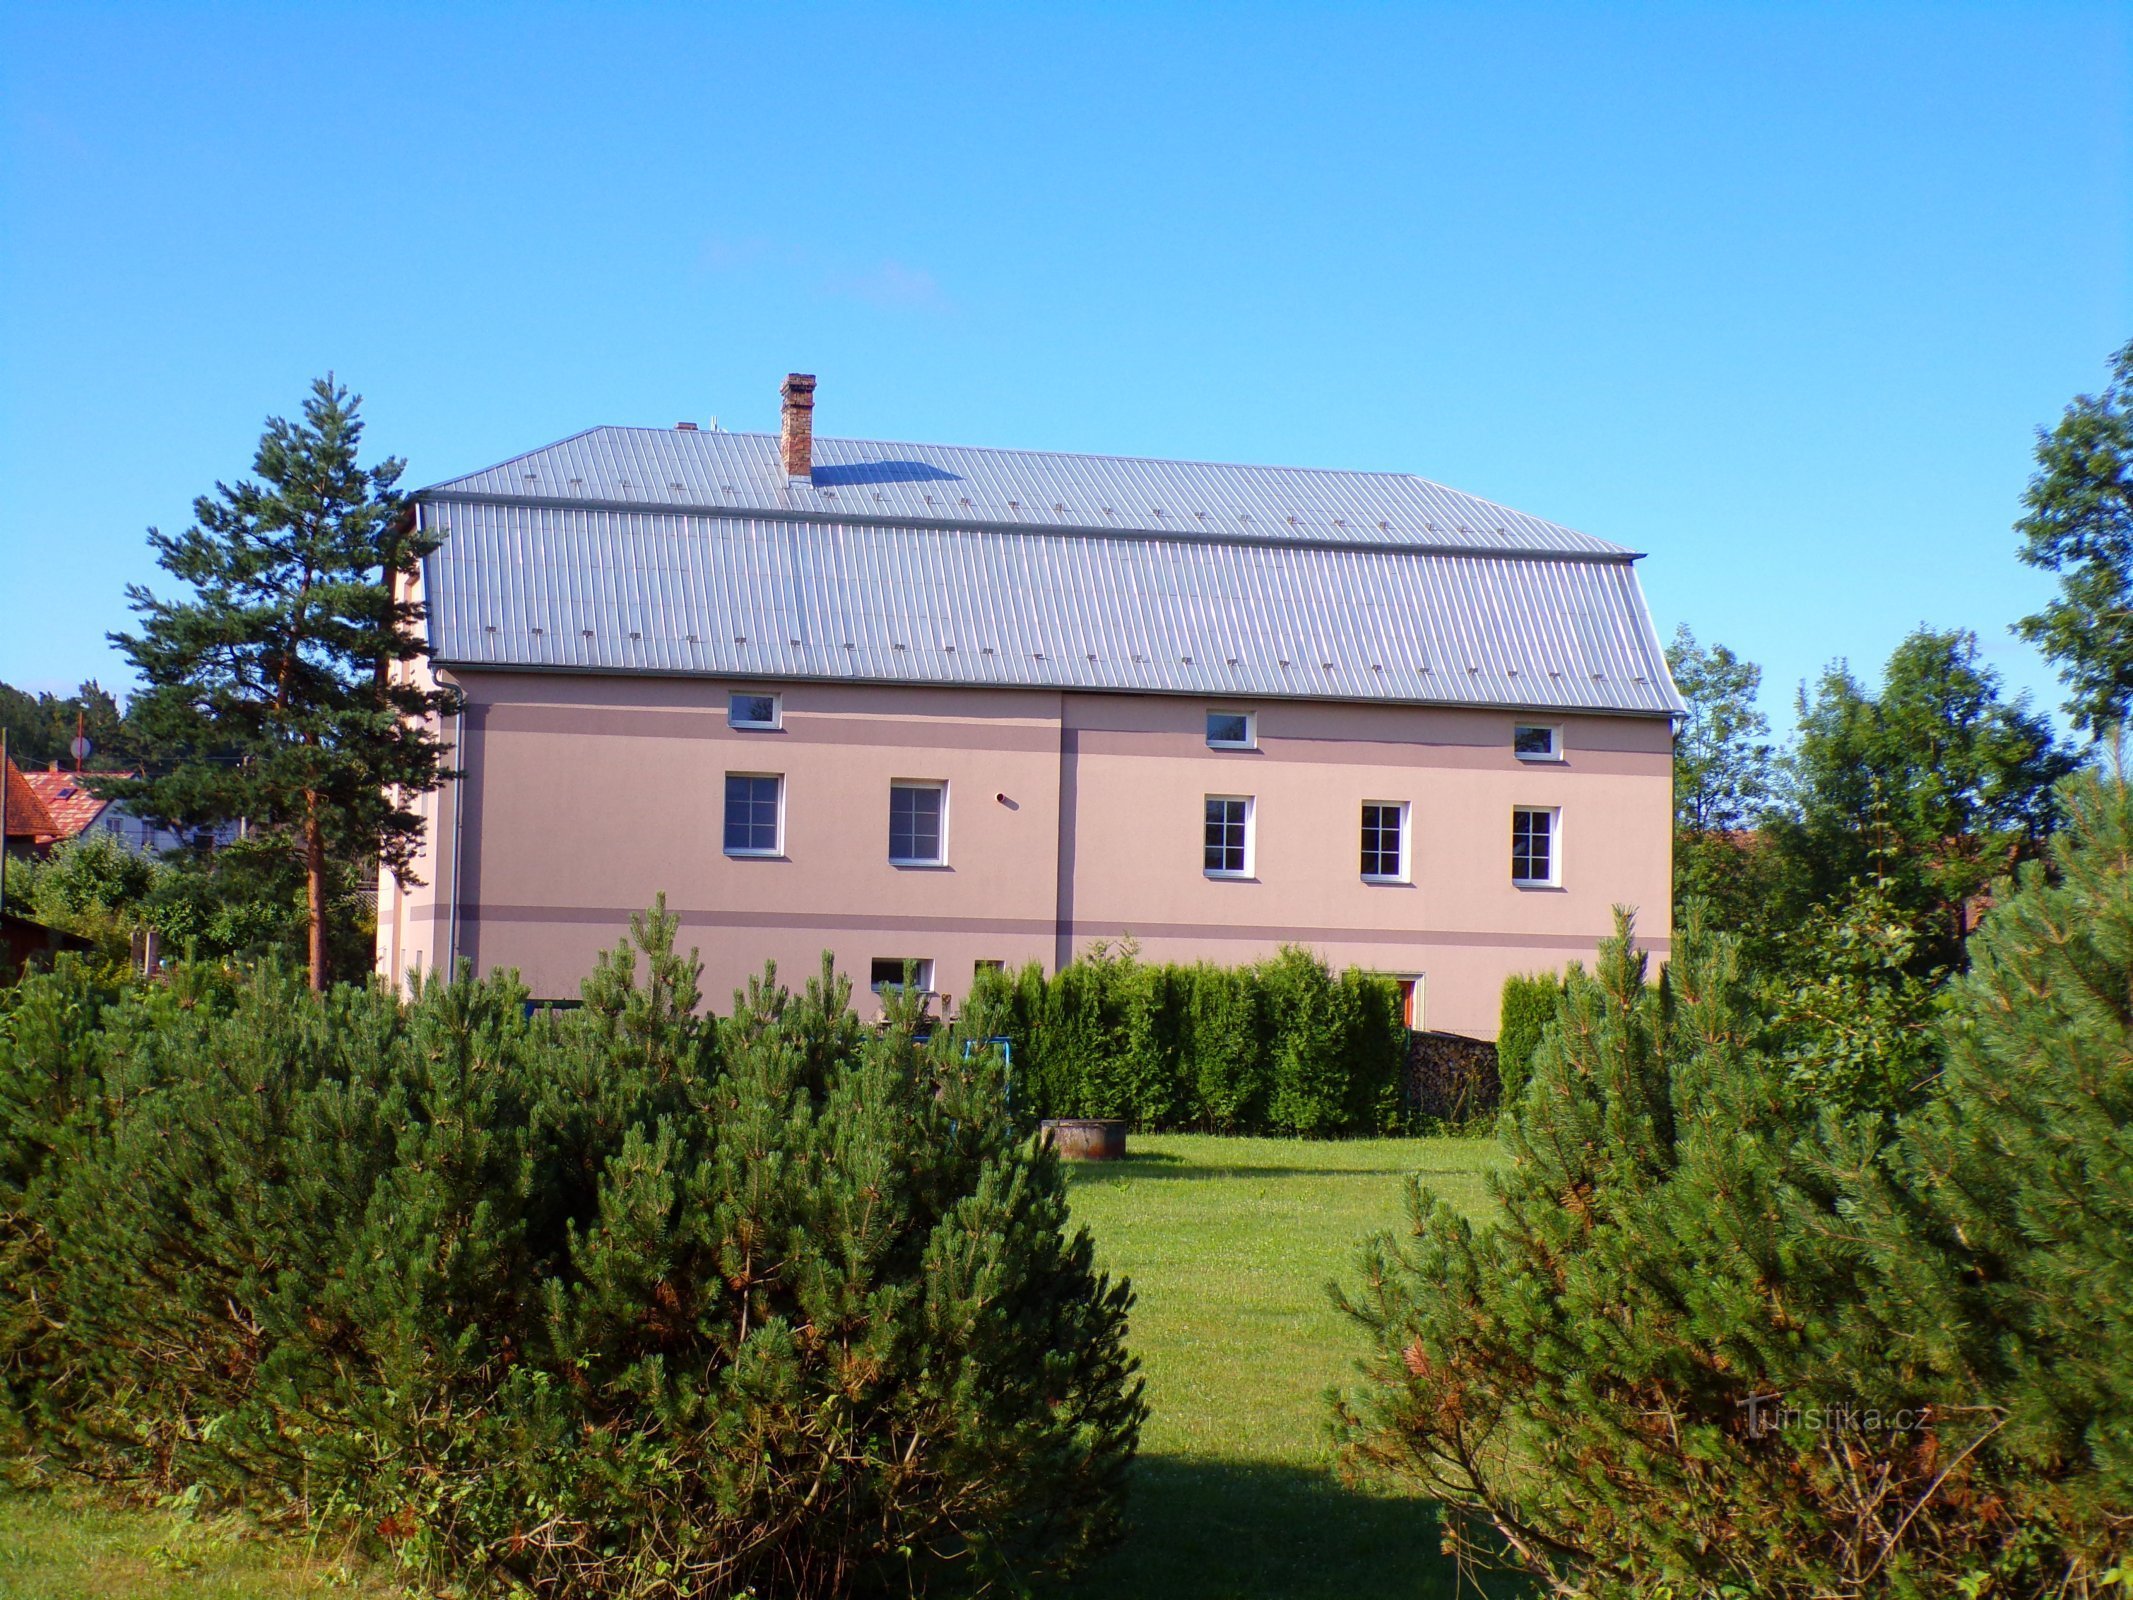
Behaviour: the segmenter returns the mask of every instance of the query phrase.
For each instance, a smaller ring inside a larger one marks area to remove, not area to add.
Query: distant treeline
[[[57,762],[71,767],[75,759],[70,750],[78,732],[88,739],[93,750],[86,764],[99,770],[139,765],[145,754],[137,730],[130,727],[116,698],[93,679],[68,696],[28,692],[0,681],[0,728],[7,730],[9,757],[24,770]]]

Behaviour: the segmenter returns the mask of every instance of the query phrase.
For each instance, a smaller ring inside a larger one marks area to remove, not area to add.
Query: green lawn
[[[1493,1142],[1449,1139],[1321,1143],[1172,1136],[1135,1138],[1129,1161],[1071,1168],[1075,1216],[1092,1228],[1104,1265],[1131,1276],[1137,1294],[1130,1343],[1143,1362],[1151,1408],[1136,1472],[1127,1544],[1073,1587],[1075,1595],[1214,1600],[1248,1596],[1340,1600],[1452,1595],[1456,1587],[1427,1502],[1345,1490],[1332,1474],[1325,1390],[1347,1380],[1362,1346],[1325,1294],[1327,1279],[1347,1274],[1360,1237],[1403,1222],[1401,1179],[1415,1172],[1446,1199],[1477,1214],[1488,1205],[1483,1174],[1498,1157]]]
[[[1127,1544],[1071,1587],[1073,1597],[1166,1600],[1375,1600],[1451,1596],[1456,1590],[1427,1502],[1345,1490],[1333,1477],[1324,1390],[1347,1379],[1360,1343],[1326,1298],[1326,1280],[1349,1273],[1355,1243],[1369,1231],[1401,1224],[1401,1179],[1415,1171],[1450,1201],[1477,1213],[1488,1204],[1482,1176],[1497,1154],[1494,1143],[1464,1140],[1392,1140],[1325,1143],[1176,1136],[1135,1138],[1127,1162],[1070,1167],[1075,1217],[1093,1229],[1104,1264],[1131,1276],[1137,1292],[1130,1343],[1143,1362],[1152,1407],[1135,1473]],[[0,1600],[271,1600],[308,1595],[387,1596],[388,1585],[346,1579],[333,1551],[242,1537],[236,1524],[0,1492]]]
[[[173,1512],[117,1508],[68,1497],[0,1491],[0,1600],[282,1600],[331,1595],[343,1600],[383,1600],[405,1592],[352,1572],[330,1547],[314,1550],[298,1539],[267,1540],[250,1534],[237,1519],[194,1520]]]

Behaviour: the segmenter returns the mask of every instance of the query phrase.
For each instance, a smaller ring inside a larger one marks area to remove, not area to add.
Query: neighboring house
[[[518,969],[537,996],[567,997],[635,911],[664,891],[716,1002],[773,958],[786,982],[804,981],[826,948],[857,986],[898,981],[908,959],[928,989],[961,996],[978,966],[1063,963],[1094,940],[1133,936],[1147,960],[1243,963],[1291,942],[1410,983],[1414,1025],[1493,1038],[1503,977],[1592,957],[1618,903],[1639,908],[1644,939],[1663,953],[1670,924],[1671,720],[1680,709],[1627,549],[1403,474],[1283,469],[812,438],[813,379],[787,382],[782,435],[602,427],[420,493],[418,516],[443,541],[409,589],[428,606],[428,665],[466,695],[450,739],[464,777],[420,802],[428,826],[418,888],[380,887],[378,968],[392,978],[465,960]]]
[[[49,966],[52,959],[62,952],[87,953],[92,947],[89,940],[30,920],[6,911],[0,911],[0,982],[13,982],[34,966]]]
[[[180,830],[159,826],[134,815],[122,804],[93,793],[94,779],[129,779],[140,775],[133,771],[80,772],[62,769],[56,761],[48,769],[23,775],[52,821],[51,833],[40,842],[40,847],[85,836],[106,835],[134,850],[151,853],[177,849],[193,841],[222,845],[238,836],[234,823],[204,829]]]
[[[10,758],[0,765],[0,854],[23,856],[41,854],[56,834],[57,823],[26,777]]]

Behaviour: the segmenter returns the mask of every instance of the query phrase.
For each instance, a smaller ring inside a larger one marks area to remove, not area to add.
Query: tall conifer
[[[131,709],[169,765],[113,791],[153,817],[186,827],[245,819],[255,836],[286,851],[305,879],[309,979],[316,990],[328,981],[328,872],[336,859],[364,866],[375,861],[408,882],[423,823],[407,802],[448,776],[432,719],[456,704],[451,692],[424,688],[401,669],[423,651],[415,628],[423,613],[400,584],[435,543],[416,532],[398,484],[404,461],[360,465],[360,399],[329,377],[315,381],[299,422],[270,418],[254,461],[258,480],[222,485],[194,502],[195,525],[178,536],[148,533],[160,565],[193,594],[169,601],[136,584],[127,590],[140,631],[113,635],[147,686]]]

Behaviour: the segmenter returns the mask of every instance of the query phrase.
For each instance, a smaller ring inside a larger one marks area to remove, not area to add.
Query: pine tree
[[[1412,1184],[1410,1236],[1373,1240],[1341,1302],[1369,1336],[1364,1380],[1338,1410],[1351,1467],[1405,1478],[1445,1505],[1453,1546],[1476,1560],[1504,1553],[1560,1596],[1827,1599],[1831,1596],[2051,1593],[2016,1582],[2037,1564],[1995,1502],[1973,1403],[1933,1409],[1951,1389],[1916,1353],[1951,1309],[1917,1294],[1886,1326],[1863,1326],[1861,1312],[1890,1268],[1855,1220],[1857,1187],[1882,1170],[1888,1123],[1880,1112],[1827,1120],[1797,1087],[1795,1067],[1761,1048],[1762,1024],[1731,939],[1710,937],[1692,917],[1662,985],[1649,983],[1625,925],[1590,974],[1573,968],[1521,1099],[1502,1119],[1511,1166],[1495,1185],[1502,1215],[1479,1227]],[[1939,1284],[1962,1268],[1946,1251],[1911,1245],[1909,1259]]]
[[[515,979],[432,978],[408,1001],[377,984],[313,994],[271,961],[208,1001],[156,984],[99,1001],[79,967],[35,979],[0,1007],[0,1429],[26,1429],[41,1452],[150,1490],[190,1484],[288,1519],[322,1518],[376,1532],[424,1588],[576,1600],[1018,1592],[1113,1541],[1144,1404],[1125,1340],[1131,1290],[1097,1268],[1088,1231],[1072,1226],[1061,1165],[1006,1115],[1000,1060],[960,1026],[920,1038],[921,997],[890,995],[880,1030],[851,1013],[849,986],[828,970],[794,995],[765,973],[722,1022],[696,1013],[701,963],[675,946],[676,918],[656,906],[585,983],[581,1009],[532,1014]]]
[[[1980,1466],[2009,1525],[2027,1529],[2034,1563],[2066,1576],[2070,1593],[2103,1587],[2102,1574],[2133,1556],[2133,1067],[2133,793],[2118,745],[2108,774],[2085,773],[2064,786],[2067,828],[2053,840],[2049,863],[2030,864],[1972,941],[1970,970],[1951,987],[1945,1093],[1907,1126],[1891,1171],[1861,1167],[1847,1204],[1862,1220],[1858,1247],[1884,1266],[1860,1318],[1859,1349],[1899,1352],[1928,1375],[1933,1398],[1951,1414],[1973,1417]]]
[[[315,382],[299,423],[270,418],[254,462],[259,481],[224,485],[194,501],[195,525],[180,535],[148,534],[161,567],[193,592],[190,599],[164,600],[138,584],[127,590],[140,630],[112,635],[147,686],[128,712],[169,766],[112,791],[157,819],[184,826],[241,819],[300,871],[305,885],[307,962],[314,989],[328,982],[328,889],[335,862],[378,863],[407,883],[423,825],[407,802],[449,777],[433,720],[457,703],[450,691],[422,689],[403,669],[423,651],[416,629],[423,613],[399,586],[433,544],[416,531],[396,485],[405,465],[397,458],[362,467],[360,401],[330,377]]]

